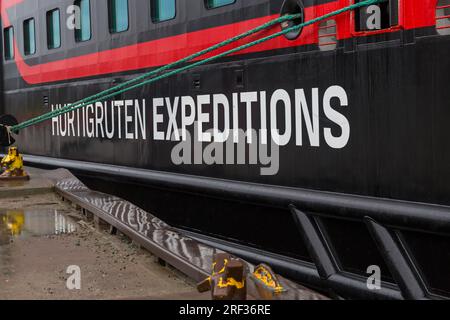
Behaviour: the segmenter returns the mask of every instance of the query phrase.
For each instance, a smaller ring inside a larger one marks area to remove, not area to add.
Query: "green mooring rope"
[[[300,15],[286,15],[270,21],[253,29],[196,53],[173,63],[169,64],[150,72],[89,97],[83,99],[77,102],[70,104],[63,108],[52,111],[31,119],[9,128],[11,132],[16,133],[23,129],[75,110],[79,109],[96,102],[102,101],[128,91],[135,89],[196,67],[219,59],[281,36],[329,18],[361,7],[383,2],[386,0],[367,0],[343,8],[324,15],[301,24],[290,27],[273,34],[248,43],[208,58],[204,59],[157,76],[155,75],[206,54],[256,33],[276,24],[299,18]]]
[[[69,112],[74,109],[66,110],[73,107],[80,108],[99,101],[106,95],[112,93],[116,95],[126,91],[114,93],[115,91],[123,88],[156,75],[160,73],[175,67],[228,45],[232,43],[264,30],[274,25],[301,17],[300,13],[295,15],[286,15],[270,21],[234,37],[200,51],[189,56],[149,72],[113,87],[106,90],[68,105],[59,110]],[[53,111],[14,126],[10,128],[12,132],[16,132],[27,127],[43,121],[48,120],[47,115],[53,114]]]

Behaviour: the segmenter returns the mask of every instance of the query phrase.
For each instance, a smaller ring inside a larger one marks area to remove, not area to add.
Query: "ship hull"
[[[69,168],[89,187],[123,197],[176,227],[229,250],[245,251],[254,260],[267,261],[293,278],[323,289],[336,289],[339,295],[351,297],[413,298],[449,296],[450,237],[450,148],[447,129],[450,118],[450,58],[450,36],[437,35],[433,26],[352,38],[341,40],[336,50],[322,52],[313,44],[292,48],[280,48],[234,56],[123,94],[111,100],[24,130],[18,135],[17,142],[30,165]],[[129,71],[62,82],[25,85],[15,64],[3,65],[5,74],[13,76],[5,84],[3,113],[13,114],[21,121],[106,89],[113,85],[137,76],[148,70]],[[247,135],[231,142],[235,154],[227,158],[226,143],[212,144],[206,135],[217,117],[221,131],[227,128],[224,119],[228,117],[231,134],[254,129],[255,135],[251,144]],[[379,266],[384,287],[380,291],[367,289],[371,266]],[[195,120],[187,126],[185,142],[182,138],[182,126],[192,119],[183,112],[183,97],[194,104]],[[227,105],[227,112],[214,114],[213,108]],[[390,245],[397,250],[400,258],[392,260]],[[399,272],[405,269],[412,276],[406,281]],[[239,159],[237,147],[243,145],[245,151]],[[251,146],[256,144],[257,148],[253,159]]]

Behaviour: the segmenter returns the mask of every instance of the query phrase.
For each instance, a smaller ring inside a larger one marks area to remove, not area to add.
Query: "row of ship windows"
[[[108,0],[108,11],[109,29],[111,34],[127,31],[129,27],[129,7],[128,0]],[[90,0],[75,0],[74,4],[79,10],[79,22],[74,29],[76,43],[91,40],[91,13]],[[60,9],[54,9],[46,12],[46,20],[47,42],[48,49],[55,49],[61,47],[61,34]],[[176,0],[150,0],[151,4],[151,18],[154,23],[170,20],[175,18],[176,14]],[[24,54],[28,56],[36,53],[36,25],[34,17],[23,21]],[[5,60],[12,60],[14,57],[14,27],[4,28],[4,44]],[[212,9],[235,3],[237,0],[205,0],[205,8]]]
[[[129,24],[129,15],[128,0],[108,0],[108,11],[109,29],[111,33],[119,33],[128,30]],[[76,42],[83,42],[91,39],[91,17],[90,0],[75,0],[74,4],[79,10],[79,23],[74,30]],[[47,38],[47,43],[48,49],[55,49],[61,46],[60,9],[54,9],[46,12]],[[170,20],[175,18],[176,14],[176,0],[149,0],[151,7],[151,18],[154,23]],[[334,19],[330,19],[319,23],[319,48],[323,51],[334,50],[337,46],[337,26]],[[450,35],[450,0],[438,0],[436,4],[436,28],[439,34],[444,35]],[[36,53],[35,27],[35,18],[30,18],[23,22],[24,55],[29,56]],[[4,44],[5,60],[12,60],[14,57],[14,29],[12,26],[4,29]],[[237,0],[205,0],[205,4],[206,8],[211,9],[228,5],[235,3]],[[387,19],[388,23],[391,20],[396,24],[397,19]],[[393,25],[389,24],[381,27],[386,28]]]

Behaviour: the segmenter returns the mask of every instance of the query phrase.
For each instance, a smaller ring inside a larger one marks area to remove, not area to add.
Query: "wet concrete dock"
[[[20,195],[21,197],[32,195],[45,194],[53,191],[54,187],[54,183],[50,180],[42,176],[42,170],[34,169],[28,169],[33,171],[32,172],[33,179],[28,180],[24,181],[0,181],[0,199],[9,198],[14,198]]]
[[[210,293],[197,293],[196,283],[205,279],[211,273],[214,255],[223,251],[196,240],[173,228],[150,213],[123,199],[97,191],[91,190],[68,171],[63,169],[48,171],[28,168],[32,180],[20,182],[0,182],[0,260],[0,299],[174,299],[191,300],[212,298]],[[247,299],[266,299],[269,295],[271,300],[315,300],[328,298],[301,285],[279,276],[281,285],[285,290],[274,296],[257,288],[251,275],[255,266],[241,259],[246,268]],[[81,289],[70,288],[68,280],[72,281],[74,267],[80,271]]]
[[[141,249],[124,236],[113,236],[106,232],[97,230],[92,222],[86,221],[79,211],[67,202],[63,202],[53,191],[53,182],[40,176],[40,171],[32,170],[32,179],[28,182],[1,182],[0,191],[0,299],[202,299],[209,296],[197,293],[194,282],[175,270],[161,265],[150,253]],[[71,274],[67,274],[67,268],[73,265],[79,266],[81,270],[81,290],[69,290],[66,285],[67,280]]]

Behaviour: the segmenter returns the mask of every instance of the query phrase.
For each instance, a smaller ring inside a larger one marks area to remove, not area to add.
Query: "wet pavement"
[[[128,238],[121,236],[113,236],[108,233],[97,230],[92,223],[85,221],[83,216],[66,202],[62,202],[53,192],[33,195],[0,198],[0,227],[0,299],[202,299],[206,296],[198,294],[192,281],[175,270],[161,266],[153,256],[132,243]],[[69,290],[66,284],[69,278],[68,267],[74,265],[79,266],[81,271],[81,290]],[[16,209],[19,205],[22,209]]]
[[[67,170],[59,169],[47,173],[44,175],[55,182],[55,190],[66,199],[92,213],[99,219],[125,233],[137,241],[144,247],[197,282],[201,281],[210,276],[213,265],[213,258],[216,253],[222,253],[223,251],[194,239],[173,228],[152,214],[121,198],[90,189]],[[278,275],[281,285],[285,290],[277,294],[267,294],[267,292],[260,292],[256,286],[251,276],[255,266],[246,261],[241,260],[249,271],[246,278],[247,285],[247,299],[256,300],[270,299],[277,300],[320,300],[328,298],[312,290]]]
[[[51,235],[69,234],[76,231],[77,225],[75,221],[58,210],[52,209],[29,209],[25,210],[21,209],[14,210],[0,209],[0,253],[2,246],[8,245],[18,239],[40,236]]]
[[[39,209],[17,210],[0,209],[0,274],[4,276],[11,276],[11,261],[13,261],[15,252],[11,247],[15,242],[36,237],[56,235],[71,234],[77,230],[77,224],[73,219],[54,209]]]
[[[65,169],[45,172],[33,171],[32,184],[12,185],[10,190],[2,185],[0,189],[0,219],[0,299],[163,299],[202,300],[211,298],[210,293],[197,293],[196,282],[205,279],[210,273],[214,254],[220,251],[181,234],[151,214],[122,199],[90,190]],[[280,277],[281,285],[287,290],[269,299],[327,299],[321,295],[289,280]],[[74,290],[68,285],[75,267],[79,269],[81,288]],[[249,282],[248,299],[260,299],[259,291]],[[1,188],[12,195],[3,198]],[[245,262],[250,271],[254,266]],[[92,220],[92,213],[100,218]],[[117,228],[113,236],[111,226]],[[124,233],[135,239],[130,240]],[[65,199],[58,198],[57,193]]]
[[[0,181],[0,198],[15,197],[18,195],[23,196],[27,196],[48,193],[54,191],[54,183],[50,180],[44,177],[37,173],[32,179],[24,181],[23,180],[15,181]]]

